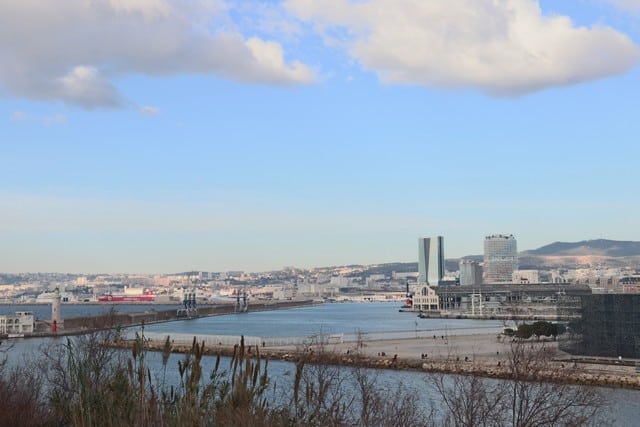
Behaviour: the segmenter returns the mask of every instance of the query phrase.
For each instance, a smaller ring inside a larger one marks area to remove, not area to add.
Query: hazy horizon
[[[90,275],[100,275],[104,274],[111,275],[125,274],[132,275],[167,275],[191,272],[221,272],[240,271],[251,274],[260,273],[265,273],[273,271],[280,271],[289,268],[301,269],[305,270],[331,268],[337,268],[354,265],[365,266],[390,264],[401,263],[418,263],[417,259],[415,260],[391,260],[380,262],[347,263],[328,265],[307,265],[303,266],[291,264],[269,268],[262,270],[249,270],[241,268],[214,270],[205,268],[195,269],[185,269],[173,271],[155,271],[151,272],[135,271],[0,271],[0,274],[67,274]],[[472,257],[483,256],[482,253],[471,253],[453,257],[445,254],[445,259],[450,260],[461,259],[467,257]],[[544,246],[554,243],[578,243],[584,241],[600,240],[598,239],[585,239],[578,242],[550,242]],[[518,249],[518,254],[539,248]],[[558,255],[556,256],[581,257],[585,255],[576,254],[574,255]],[[607,255],[587,255],[595,257]],[[633,257],[640,257],[635,255],[630,255]],[[603,239],[607,241],[612,239]]]

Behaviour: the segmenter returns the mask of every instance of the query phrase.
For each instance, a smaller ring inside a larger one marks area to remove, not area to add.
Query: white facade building
[[[438,311],[439,298],[434,289],[428,286],[420,286],[417,291],[413,296],[413,305],[412,303],[413,310],[422,311]]]
[[[512,283],[513,274],[518,268],[517,242],[513,235],[506,235],[499,234],[486,237],[484,243],[484,282],[489,284]]]
[[[21,311],[16,313],[13,315],[0,315],[0,334],[32,334],[34,331],[34,317],[33,312]]]

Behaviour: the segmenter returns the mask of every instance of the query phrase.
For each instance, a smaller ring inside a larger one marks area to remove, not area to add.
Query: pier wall
[[[185,319],[184,317],[178,317],[177,310],[182,307],[177,305],[175,309],[155,311],[151,305],[149,309],[141,312],[132,312],[126,313],[114,311],[102,315],[77,317],[64,319],[64,331],[78,331],[111,328],[119,325],[122,327],[161,322],[180,320]],[[282,301],[254,303],[249,305],[249,312],[281,309],[312,305],[314,301],[308,300],[302,301]],[[198,317],[204,317],[217,315],[230,314],[234,313],[236,309],[235,304],[223,304],[225,305],[203,306],[198,308]]]

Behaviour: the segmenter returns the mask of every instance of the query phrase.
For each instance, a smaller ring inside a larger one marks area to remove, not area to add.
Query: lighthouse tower
[[[52,301],[51,311],[52,329],[52,333],[56,334],[61,320],[60,315],[60,311],[61,297],[58,287],[55,290],[55,295]]]

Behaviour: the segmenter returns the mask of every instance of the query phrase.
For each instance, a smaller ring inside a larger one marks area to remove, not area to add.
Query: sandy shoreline
[[[300,346],[302,345],[269,346],[258,349],[261,357],[294,362],[304,358],[307,363],[324,363],[348,366],[357,366],[380,369],[409,369],[427,372],[469,374],[494,378],[511,378],[511,373],[508,368],[508,360],[511,350],[512,343],[510,338],[493,334],[477,334],[473,335],[445,336],[422,338],[379,340],[364,340],[360,342],[346,342],[338,344]],[[628,365],[617,363],[612,359],[602,359],[609,364],[578,363],[572,356],[558,350],[557,341],[538,342],[522,344],[533,350],[540,350],[548,353],[551,359],[545,369],[528,379],[610,387],[618,387],[640,389],[640,376],[632,362]],[[233,355],[234,348],[227,346],[216,346],[205,350],[209,354]],[[149,342],[149,350],[157,350],[162,347],[162,343]],[[190,346],[175,346],[174,352],[189,352]],[[248,348],[249,353],[256,353],[256,348]],[[131,344],[123,341],[120,346],[125,347]]]
[[[395,355],[402,359],[422,359],[425,354],[427,360],[446,360],[458,357],[463,361],[466,356],[470,361],[481,360],[497,361],[501,353],[506,354],[510,347],[509,341],[498,339],[498,334],[476,334],[471,335],[446,336],[437,335],[427,338],[395,339],[383,340],[370,340],[362,341],[360,346],[357,342],[351,342],[334,345],[334,350],[345,353],[357,351],[361,354],[372,357],[383,353],[387,355]],[[556,343],[545,343],[549,347]]]

